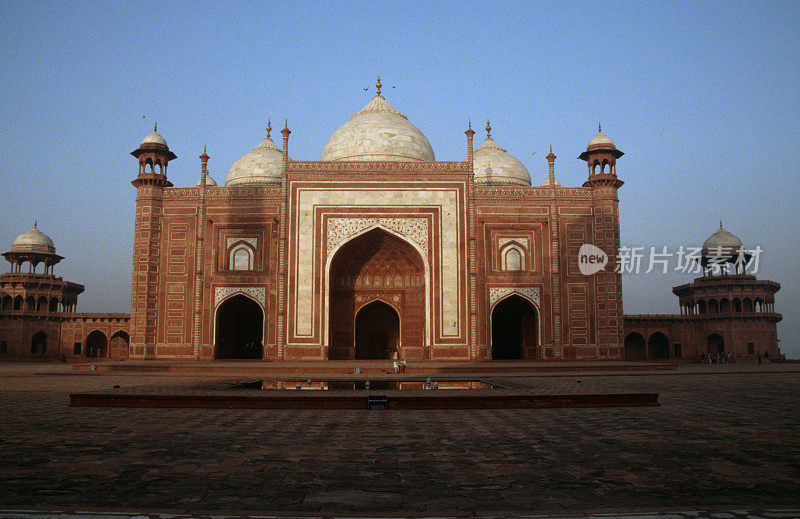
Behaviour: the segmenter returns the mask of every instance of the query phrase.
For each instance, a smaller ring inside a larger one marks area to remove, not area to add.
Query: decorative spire
[[[35,219],[34,228],[37,229],[38,229],[38,219]]]
[[[491,138],[491,130],[492,128],[490,124],[490,122],[487,118],[486,133],[487,131],[487,138]]]
[[[154,133],[157,133],[157,122],[155,122],[154,127]]]
[[[600,121],[598,124],[598,132],[601,133],[602,133],[602,129]]]
[[[266,127],[267,134],[267,138],[269,139],[271,138],[270,134],[271,134],[272,127],[271,126],[271,121],[272,120],[268,119],[268,123]]]
[[[720,219],[720,229],[723,229],[723,226],[722,219]]]
[[[465,133],[467,137],[468,150],[468,162],[472,162],[474,157],[473,144],[473,137],[475,133],[471,126],[471,120],[468,119],[468,128]]]
[[[377,79],[376,87],[377,89],[377,95],[380,96],[381,96],[381,88],[382,86],[381,81],[379,76]]]
[[[551,143],[549,147],[549,151],[552,155],[552,144]]]

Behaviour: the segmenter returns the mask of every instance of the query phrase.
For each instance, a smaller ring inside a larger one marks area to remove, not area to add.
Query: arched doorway
[[[47,334],[41,331],[33,335],[31,342],[31,353],[34,354],[42,355],[46,352],[47,340]]]
[[[660,332],[655,332],[649,338],[647,347],[648,353],[648,358],[653,359],[669,359],[669,341],[666,335]]]
[[[724,353],[724,340],[722,336],[716,333],[708,336],[707,341],[708,353]]]
[[[390,309],[398,320],[397,333],[386,331],[387,339],[399,356],[411,359],[422,359],[428,356],[424,346],[426,322],[425,317],[425,267],[421,256],[413,246],[389,232],[376,228],[350,240],[339,249],[331,260],[329,272],[329,340],[328,359],[375,358],[378,352],[369,353],[359,349],[358,322],[362,311],[379,313],[378,306],[370,308],[374,302],[358,311],[365,301],[378,299],[392,303]],[[391,321],[388,312],[384,307],[383,319]]]
[[[127,332],[120,330],[113,334],[109,346],[109,350],[111,358],[124,358],[128,356],[129,336]]]
[[[625,341],[625,360],[632,361],[638,361],[645,360],[646,356],[646,342],[643,336],[635,331],[626,336]]]
[[[496,304],[492,312],[491,320],[492,336],[492,359],[532,359],[537,357],[537,317],[535,307],[527,300],[517,295],[511,295]]]
[[[263,313],[259,304],[247,297],[239,294],[223,302],[219,307],[217,312],[216,335],[216,359],[262,359]]]
[[[104,333],[98,330],[94,330],[86,337],[86,344],[85,353],[86,357],[96,357],[103,358],[107,356],[107,339]]]
[[[381,301],[375,301],[365,306],[357,312],[355,326],[356,342],[355,359],[387,359],[394,358],[398,350],[400,322],[398,314],[392,307]]]

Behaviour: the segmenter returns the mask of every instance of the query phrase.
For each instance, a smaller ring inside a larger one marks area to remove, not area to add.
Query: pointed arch
[[[214,328],[214,357],[218,359],[263,359],[263,346],[265,315],[264,309],[260,302],[246,294],[239,292],[230,295],[221,300],[215,309]]]
[[[48,336],[44,331],[40,331],[32,336],[31,341],[31,355],[39,355],[41,356],[45,354],[47,346],[47,342]]]
[[[117,330],[111,337],[109,344],[109,356],[113,358],[124,358],[128,356],[130,338],[128,332],[124,330]]]
[[[523,271],[527,269],[527,255],[526,248],[520,243],[516,241],[510,241],[502,246],[500,249],[500,268],[504,271]]]
[[[415,251],[418,259],[421,263],[421,272],[407,272],[400,275],[400,281],[407,285],[422,287],[423,297],[422,327],[421,348],[429,350],[433,327],[431,295],[431,271],[427,252],[414,240],[387,226],[377,222],[362,229],[343,240],[329,251],[325,262],[324,271],[325,278],[323,284],[324,290],[322,297],[324,307],[323,316],[323,329],[324,343],[329,349],[327,357],[331,359],[330,350],[332,342],[331,326],[332,322],[331,317],[332,308],[331,301],[334,289],[332,282],[332,272],[334,260],[344,248],[362,238],[371,232],[380,231],[407,245]],[[347,282],[355,284],[357,276],[353,274],[345,276]]]
[[[637,332],[630,332],[625,338],[625,342],[624,346],[625,350],[625,360],[630,361],[641,361],[646,359],[646,342],[643,336]]]
[[[522,291],[513,289],[506,294],[494,301],[489,310],[490,350],[490,358],[495,359],[505,359],[518,358],[522,359],[541,358],[541,313],[538,302]]]
[[[104,358],[108,356],[108,341],[106,335],[98,329],[95,329],[86,336],[85,343],[85,356],[95,358]]]

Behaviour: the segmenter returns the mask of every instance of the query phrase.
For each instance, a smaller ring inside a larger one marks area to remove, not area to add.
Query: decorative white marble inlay
[[[420,250],[424,258],[428,256],[428,218],[386,218],[382,217],[368,218],[342,218],[336,217],[328,219],[327,234],[327,255],[350,237],[365,229],[372,227],[383,227],[393,231],[414,243]]]
[[[516,242],[522,245],[527,249],[529,248],[529,242],[527,237],[507,237],[505,238],[500,238],[498,241],[499,248],[501,249],[507,244],[511,242]]]
[[[243,294],[248,296],[261,303],[262,307],[266,307],[266,302],[265,297],[266,293],[264,287],[215,287],[215,292],[214,305],[215,307],[223,300],[235,294]]]
[[[440,337],[459,337],[463,329],[459,324],[462,317],[459,311],[466,297],[459,289],[467,272],[466,245],[463,234],[462,221],[464,210],[459,189],[455,185],[426,189],[409,186],[407,180],[391,182],[397,186],[366,187],[358,189],[331,184],[324,186],[298,187],[292,209],[288,256],[289,274],[295,277],[286,298],[292,300],[291,314],[286,318],[294,321],[291,340],[297,337],[323,337],[328,327],[328,302],[324,286],[326,279],[315,276],[327,266],[323,263],[330,259],[334,248],[370,226],[379,225],[400,236],[420,252],[426,267],[426,327],[438,321]],[[423,207],[438,212],[439,217],[435,231],[428,228],[427,217],[392,218],[391,212],[405,207],[411,213]],[[316,237],[322,221],[320,213],[329,213],[328,222],[336,232],[326,230],[321,240]],[[364,210],[359,216],[365,218],[351,227],[348,221],[354,219],[343,216],[356,208]],[[426,333],[427,340],[434,336],[431,328]],[[333,222],[337,217],[345,221],[341,225]],[[438,290],[437,298],[432,297],[431,290]],[[431,275],[437,275],[437,281],[432,283]],[[382,163],[363,163],[371,166]],[[345,228],[335,230],[340,225]]]
[[[258,239],[254,237],[227,237],[227,248],[229,249],[234,244],[243,241],[251,245],[254,249],[258,249]]]
[[[522,287],[506,286],[504,287],[489,287],[489,306],[490,308],[498,301],[508,295],[514,293],[519,294],[534,302],[536,306],[540,305],[540,287]]]

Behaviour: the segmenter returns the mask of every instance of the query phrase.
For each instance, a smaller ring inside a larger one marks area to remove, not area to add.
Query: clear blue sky
[[[7,251],[15,237],[31,228],[35,217],[66,259],[56,269],[57,274],[87,286],[78,306],[81,311],[129,311],[134,206],[136,162],[129,154],[158,120],[159,130],[180,158],[170,164],[170,179],[177,185],[195,184],[199,174],[198,156],[207,144],[212,175],[222,184],[230,164],[262,140],[267,116],[277,129],[286,117],[292,130],[289,155],[297,159],[318,159],[330,134],[369,101],[377,74],[382,76],[386,98],[426,134],[440,160],[462,159],[466,152],[463,132],[469,117],[478,129],[491,117],[494,139],[527,166],[537,184],[547,176],[547,145],[554,145],[557,178],[565,185],[581,185],[586,165],[576,158],[596,131],[598,121],[626,154],[619,162],[622,242],[633,246],[696,246],[717,229],[719,218],[748,245],[764,248],[760,276],[782,283],[775,307],[785,316],[778,330],[784,352],[800,357],[800,234],[797,229],[800,203],[800,2],[641,3],[328,2],[233,3],[5,2],[1,13],[0,116],[0,168],[4,185],[0,203],[0,247]],[[671,286],[692,280],[687,274],[624,276],[625,313],[678,312]]]

